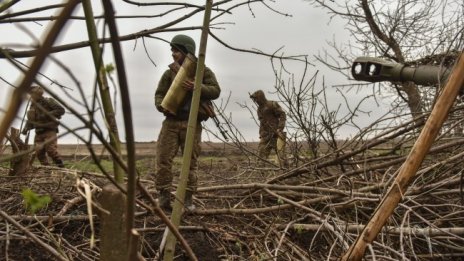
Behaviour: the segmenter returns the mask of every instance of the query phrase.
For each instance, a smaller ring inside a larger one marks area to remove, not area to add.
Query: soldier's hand
[[[194,81],[190,80],[186,80],[184,81],[182,86],[184,90],[189,91],[193,91],[194,87]]]
[[[173,114],[166,110],[163,111],[164,116],[172,116]]]
[[[170,113],[161,106],[157,106],[158,111],[159,111],[165,115],[168,113]]]
[[[160,107],[159,105],[158,110],[166,116],[172,115],[169,111],[165,109],[161,106]]]
[[[27,129],[23,129],[21,132],[21,134],[26,135],[27,135],[28,130]]]

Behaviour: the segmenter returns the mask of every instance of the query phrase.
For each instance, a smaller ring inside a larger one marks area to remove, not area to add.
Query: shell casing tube
[[[176,115],[178,109],[180,105],[184,100],[187,93],[182,87],[182,83],[186,80],[193,80],[195,73],[196,67],[196,63],[197,59],[192,55],[188,54],[182,64],[165,96],[162,101],[161,106],[171,114]]]

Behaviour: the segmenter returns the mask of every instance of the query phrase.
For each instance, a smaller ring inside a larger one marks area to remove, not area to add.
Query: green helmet
[[[182,51],[187,54],[188,53],[195,55],[195,51],[196,45],[194,40],[190,37],[186,35],[179,34],[179,35],[174,36],[170,43],[171,45],[172,46]]]

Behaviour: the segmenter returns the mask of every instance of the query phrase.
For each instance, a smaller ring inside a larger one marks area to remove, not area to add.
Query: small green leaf
[[[107,64],[105,67],[105,71],[109,74],[111,74],[115,69],[114,65],[112,64]]]
[[[26,189],[23,189],[21,193],[23,197],[25,206],[29,213],[33,214],[38,210],[39,210],[44,207],[51,202],[51,197],[47,195],[41,196],[37,194],[27,187]]]

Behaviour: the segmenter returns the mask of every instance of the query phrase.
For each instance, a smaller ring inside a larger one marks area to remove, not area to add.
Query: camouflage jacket
[[[43,132],[47,130],[54,130],[58,132],[59,119],[61,119],[61,117],[65,112],[65,108],[52,98],[48,98],[42,97],[37,101],[32,103],[27,113],[27,121],[25,127],[26,130],[35,129],[37,133]]]
[[[266,100],[263,104],[258,106],[258,110],[257,111],[258,117],[260,124],[259,132],[260,138],[268,139],[276,135],[276,132],[279,131],[283,132],[285,125],[286,119],[286,115],[282,108],[276,101],[272,101]]]
[[[205,66],[204,70],[204,74],[201,89],[201,95],[200,99],[204,101],[217,99],[219,97],[221,90],[219,84],[216,79],[215,75],[212,70]],[[164,110],[161,108],[161,104],[173,81],[177,73],[171,69],[169,69],[164,72],[159,82],[156,90],[154,99],[156,108],[161,112]],[[166,116],[169,117],[180,120],[187,120],[189,116],[190,106],[191,104],[192,94],[190,91],[185,98],[184,102],[179,108],[176,115],[170,115]],[[204,111],[200,109],[198,117],[199,120],[204,120],[208,118],[208,117]]]

